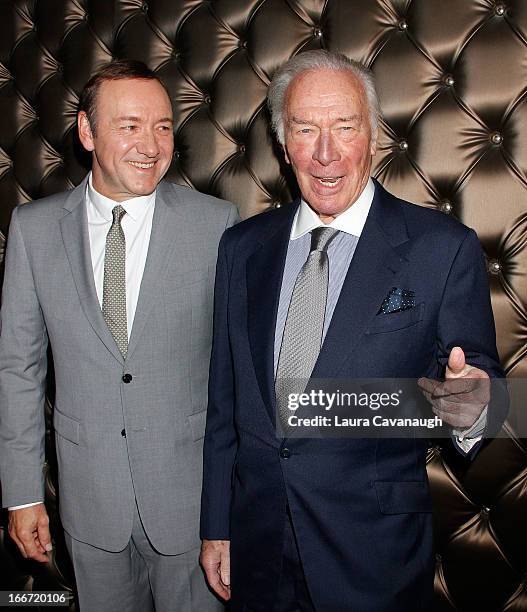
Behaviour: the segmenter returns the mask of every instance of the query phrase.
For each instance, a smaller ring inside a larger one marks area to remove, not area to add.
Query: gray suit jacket
[[[198,527],[208,370],[212,330],[212,304],[217,245],[224,230],[235,222],[237,215],[234,205],[164,181],[158,186],[151,238],[126,360],[122,357],[104,321],[96,293],[91,264],[85,202],[86,180],[75,189],[18,207],[13,214],[8,243],[0,333],[0,474],[3,506],[12,506],[43,499],[44,431],[44,400],[48,338],[53,355],[56,385],[54,420],[59,474],[60,513],[65,530],[76,539],[110,551],[123,550],[131,535],[133,511],[136,500],[148,537],[159,552],[177,555],[198,545]]]

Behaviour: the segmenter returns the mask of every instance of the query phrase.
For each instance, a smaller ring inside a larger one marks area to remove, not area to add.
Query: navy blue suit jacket
[[[278,582],[286,509],[289,505],[308,584],[317,612],[408,612],[427,609],[433,578],[431,507],[425,464],[427,441],[412,439],[280,439],[276,437],[273,356],[275,320],[290,231],[297,205],[290,205],[250,219],[226,231],[220,245],[216,282],[214,336],[205,445],[201,533],[203,539],[231,539],[232,610],[270,611]],[[502,375],[495,344],[495,334],[483,255],[476,233],[444,214],[406,203],[389,194],[377,182],[374,200],[352,261],[313,374],[317,378],[413,378],[443,375],[450,351],[457,344],[464,349],[468,362],[498,377]],[[404,311],[378,316],[380,306],[392,287],[406,288],[415,292],[415,307]],[[279,451],[289,448],[289,458]]]

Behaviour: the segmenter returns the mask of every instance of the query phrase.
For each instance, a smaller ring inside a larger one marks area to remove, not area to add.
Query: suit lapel
[[[63,242],[83,311],[94,331],[106,347],[120,363],[124,362],[122,356],[104,320],[97,295],[94,281],[89,242],[87,218],[85,203],[87,178],[73,190],[64,205],[65,214],[60,220],[60,226]]]
[[[283,208],[278,219],[274,218],[267,229],[267,233],[260,239],[260,247],[247,259],[248,331],[253,362],[262,397],[273,422],[275,401],[274,384],[274,344],[276,319],[282,279],[292,221],[299,204],[298,203]]]
[[[159,299],[159,286],[164,276],[169,261],[176,246],[182,254],[186,252],[183,243],[190,242],[194,239],[194,229],[190,215],[181,213],[185,203],[178,197],[176,189],[172,190],[169,183],[161,181],[157,189],[155,206],[147,257],[144,270],[133,324],[130,336],[127,359],[131,357],[138,344],[148,318],[149,312]],[[174,261],[175,266],[181,266],[184,273],[185,260]]]
[[[405,254],[408,243],[408,238],[406,225],[399,201],[384,190],[380,185],[376,182],[375,196],[365,225],[347,274],[313,374],[313,378],[335,377],[343,370],[348,359],[352,357],[353,348],[371,319],[375,317],[396,275],[405,263]]]

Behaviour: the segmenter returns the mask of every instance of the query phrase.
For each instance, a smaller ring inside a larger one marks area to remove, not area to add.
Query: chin
[[[319,204],[315,203],[315,204],[311,206],[316,213],[320,216],[336,216],[342,213],[348,207],[341,205],[331,205],[327,203]]]
[[[151,194],[155,189],[159,181],[152,181],[147,184],[143,183],[139,185],[135,185],[132,192],[137,194],[139,196],[145,196]]]

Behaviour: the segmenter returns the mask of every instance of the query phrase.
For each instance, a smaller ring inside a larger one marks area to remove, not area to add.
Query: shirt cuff
[[[453,429],[453,433],[455,442],[463,451],[467,453],[471,450],[473,446],[481,440],[486,427],[488,406],[485,407],[479,417],[471,427],[463,429]]]
[[[8,507],[8,510],[11,511],[25,508],[37,505],[45,502],[41,501],[38,501],[40,502],[35,502],[24,504],[21,505]]]

